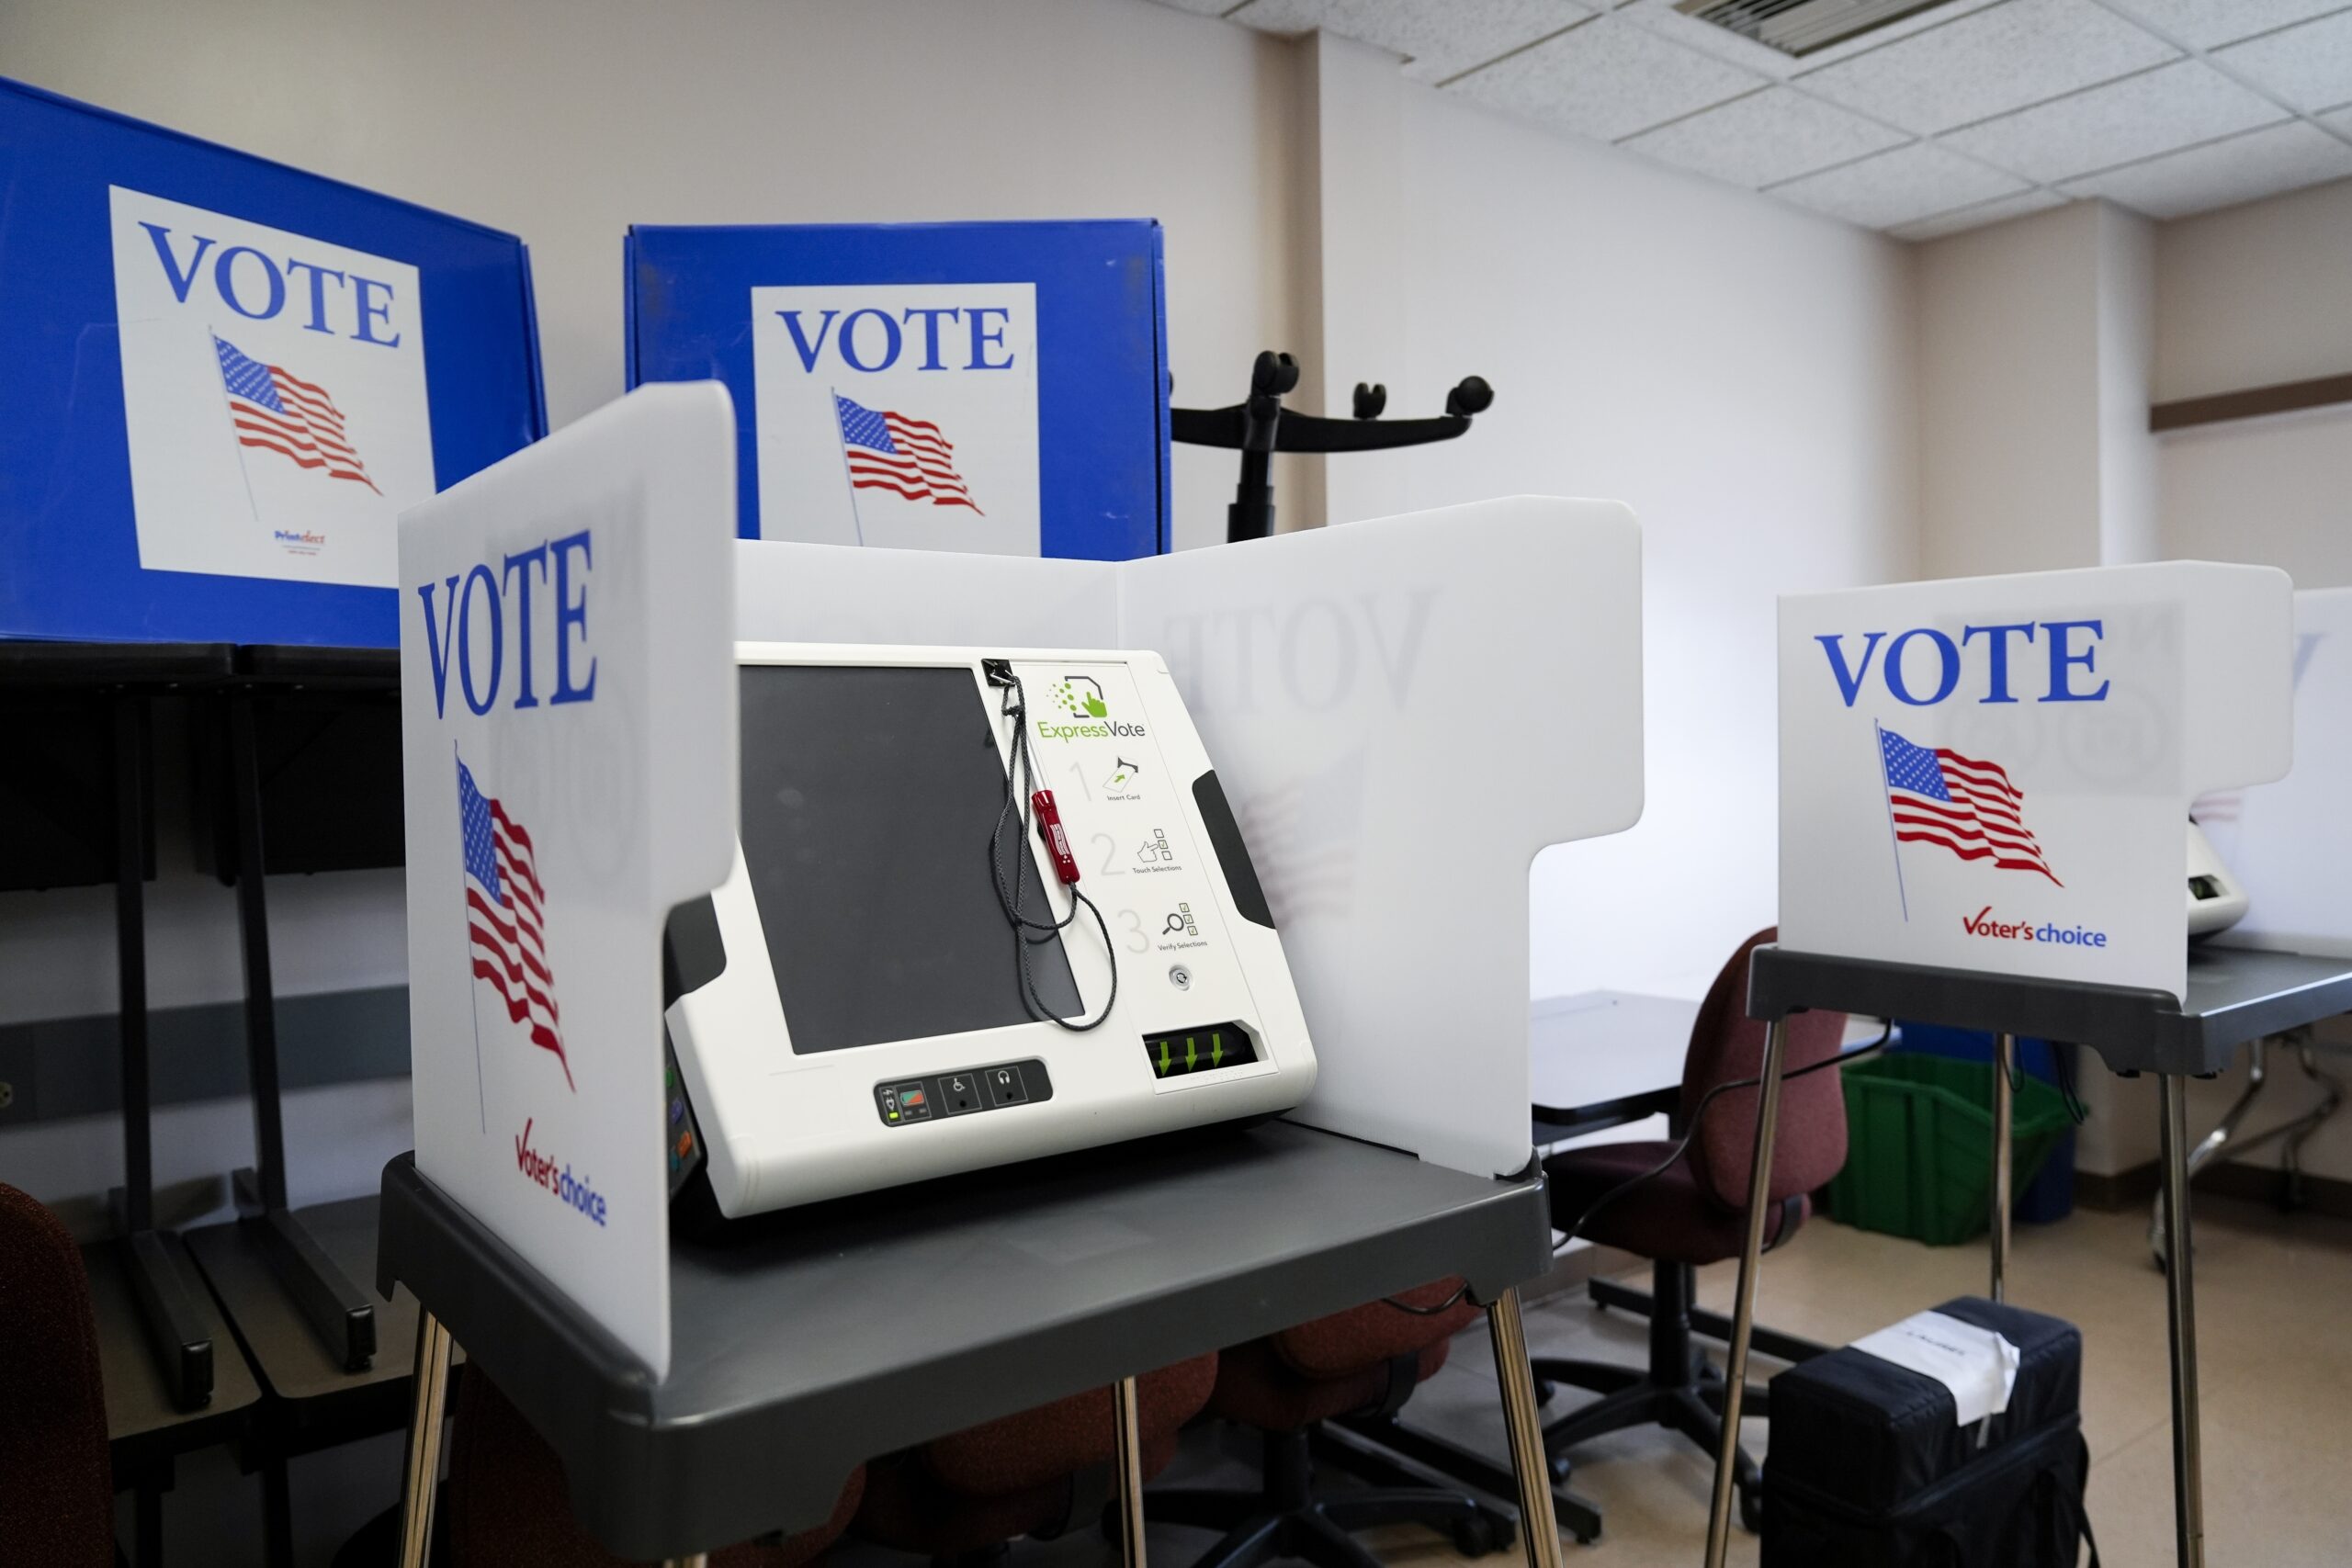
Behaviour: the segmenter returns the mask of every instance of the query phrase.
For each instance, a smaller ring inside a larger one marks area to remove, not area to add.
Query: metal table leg
[[[2016,1039],[2012,1033],[1997,1034],[1994,1062],[1993,1177],[1990,1224],[1990,1299],[1996,1303],[2006,1301],[2006,1267],[2010,1247],[2013,1163],[2013,1110]]]
[[[1119,1521],[1122,1561],[1126,1568],[1143,1568],[1146,1561],[1145,1519],[1139,1429],[1138,1392],[1135,1378],[1125,1378],[1114,1386],[1114,1459],[1119,1490]]]
[[[447,1378],[453,1346],[451,1334],[430,1311],[419,1309],[411,1420],[403,1486],[400,1568],[425,1568],[429,1553],[438,1475]]]
[[[1515,1289],[1503,1291],[1487,1311],[1521,1513],[1521,1530],[1530,1568],[1561,1568],[1562,1553],[1551,1488],[1551,1481],[1518,1292]]]
[[[2172,1379],[2172,1422],[2176,1499],[2177,1556],[2179,1568],[2202,1568],[2204,1559],[2199,1429],[2188,1184],[2186,1079],[2177,1075],[2160,1076],[2164,1187],[2166,1201],[2167,1285]]]
[[[192,1411],[209,1404],[214,1390],[214,1347],[196,1311],[197,1291],[153,1226],[153,1198],[151,1058],[143,904],[150,766],[147,705],[142,698],[125,693],[115,699],[112,761],[116,791],[116,921],[125,1165],[122,1254],[140,1314],[176,1408]]]
[[[241,1208],[248,1198],[258,1212],[250,1227],[270,1269],[346,1371],[360,1371],[372,1364],[376,1335],[373,1302],[338,1269],[289,1210],[283,1134],[283,1113],[266,901],[259,751],[253,694],[240,690],[230,696],[227,716],[231,787],[235,795],[237,896],[245,987],[244,1019],[249,1077],[254,1113],[256,1164],[249,1180],[239,1173]]]
[[[1717,1457],[1705,1560],[1706,1568],[1723,1568],[1727,1555],[1739,1446],[1739,1427],[1754,1318],[1755,1292],[1768,1214],[1787,1030],[1786,1018],[1769,1022],[1761,1070],[1756,1139],[1747,1215],[1747,1225],[1737,1279],[1731,1337],[1725,1369],[1722,1441]]]
[[[2282,1150],[2283,1187],[2280,1204],[2290,1212],[2301,1206],[2303,1200],[2301,1152],[2305,1141],[2341,1108],[2346,1095],[2342,1085],[2318,1066],[2307,1029],[2297,1045],[2299,1064],[2305,1077],[2324,1091],[2323,1101],[2290,1126]]]

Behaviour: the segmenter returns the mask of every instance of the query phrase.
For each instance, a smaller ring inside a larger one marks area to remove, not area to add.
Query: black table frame
[[[373,1302],[326,1254],[289,1206],[283,1125],[283,1103],[266,902],[266,802],[262,734],[276,702],[295,694],[342,694],[347,701],[381,703],[397,699],[400,669],[396,649],[252,646],[236,649],[234,675],[221,688],[220,738],[225,767],[216,793],[226,795],[230,852],[215,855],[221,878],[236,889],[245,995],[246,1053],[255,1125],[255,1166],[232,1174],[240,1208],[278,1280],[346,1370],[356,1373],[370,1367],[378,1344]],[[298,861],[276,870],[335,869]],[[398,777],[388,785],[397,816]]]
[[[107,767],[113,784],[113,836],[109,855],[116,912],[125,1171],[122,1197],[123,1258],[150,1341],[175,1404],[183,1411],[201,1410],[213,1395],[215,1345],[198,1311],[193,1285],[154,1226],[151,1068],[143,888],[153,864],[151,706],[160,694],[204,691],[229,676],[232,652],[227,645],[200,643],[136,644],[0,641],[0,704],[9,697],[74,694],[107,713],[109,731]]]
[[[1144,1371],[1455,1273],[1487,1309],[1512,1450],[1522,1534],[1534,1568],[1557,1568],[1559,1551],[1515,1287],[1549,1267],[1550,1226],[1541,1173],[1484,1181],[1328,1133],[1280,1122],[1039,1161],[763,1219],[715,1244],[673,1242],[674,1365],[662,1382],[404,1156],[387,1167],[382,1193],[378,1289],[407,1283],[422,1304],[404,1499],[402,1565],[416,1568],[429,1533],[442,1415],[439,1392],[455,1337],[562,1457],[576,1516],[612,1551],[690,1563],[729,1540],[820,1523],[857,1462],[1107,1382],[1118,1414],[1123,1534],[1130,1562],[1141,1559],[1141,1489],[1133,1440],[1134,1378]],[[934,1265],[968,1257],[1001,1270],[999,1296],[910,1306],[956,1326],[955,1336],[891,1338],[856,1304],[891,1301]],[[1030,1264],[1057,1236],[1133,1232],[1123,1251]],[[758,1325],[816,1337],[782,1355]],[[1214,1267],[1200,1235],[1182,1224],[1215,1230]]]
[[[2015,1036],[2028,1035],[2078,1043],[2097,1051],[2111,1071],[2158,1074],[2169,1268],[2166,1272],[2171,1369],[2177,1558],[2180,1568],[2202,1568],[2204,1558],[2200,1446],[2187,1159],[2186,1078],[2220,1073],[2244,1043],[2352,1010],[2352,962],[2249,950],[2191,948],[2184,996],[2139,988],[2012,976],[1789,951],[1773,944],[1754,950],[1747,1011],[1768,1024],[1745,1247],[1738,1277],[1726,1386],[1725,1446],[1718,1457],[1707,1554],[1708,1568],[1721,1568],[1727,1548],[1738,1407],[1748,1354],[1789,1015],[1809,1010],[1859,1012],[1994,1032],[2002,1037],[2004,1068]],[[1997,1290],[2007,1227],[2007,1071],[1996,1071],[1995,1276]]]

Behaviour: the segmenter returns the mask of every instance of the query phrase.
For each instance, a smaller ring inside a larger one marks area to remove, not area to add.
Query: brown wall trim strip
[[[2199,425],[2247,419],[2352,402],[2352,375],[2339,375],[2156,404],[2150,409],[2150,430],[2157,433]]]
[[[2109,1213],[2144,1209],[2153,1200],[2160,1184],[2160,1168],[2154,1161],[2112,1175],[2076,1171],[2076,1201],[2083,1208]],[[2275,1164],[2245,1165],[2227,1160],[2201,1170],[2192,1183],[2195,1193],[2277,1203],[2283,1191],[2284,1176]],[[2303,1179],[2302,1207],[2312,1213],[2339,1217],[2352,1217],[2352,1181],[2307,1174]]]

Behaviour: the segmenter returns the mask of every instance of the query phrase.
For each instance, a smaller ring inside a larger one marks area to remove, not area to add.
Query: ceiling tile
[[[1796,77],[1803,86],[1850,107],[1920,132],[1935,132],[1999,115],[2177,58],[2177,51],[2091,0],[2013,0]]]
[[[1594,6],[1571,0],[1250,0],[1231,19],[1271,33],[1294,34],[1320,29],[1377,46],[1407,58],[1406,75],[1419,81],[1441,82],[1590,17]]]
[[[2211,49],[2342,8],[2346,0],[2114,0],[2120,8],[2137,16],[2180,42],[2199,49]]]
[[[1777,85],[1635,136],[1623,145],[1661,161],[1751,189],[1780,182],[1880,152],[1906,140],[1904,134]]]
[[[2352,138],[2352,107],[2320,117],[2320,121],[2344,137]]]
[[[2036,181],[2054,182],[2227,136],[2290,118],[2268,100],[2197,60],[2187,60],[1944,135],[1939,141]]]
[[[2352,146],[2305,122],[2295,120],[2067,183],[2066,189],[2072,195],[2104,197],[2158,219],[2170,219],[2352,175]]]
[[[1889,231],[1894,237],[1908,241],[1925,241],[1991,224],[2064,204],[2065,197],[2044,190],[2030,190],[1905,224]]]
[[[1869,229],[1889,228],[2027,188],[2025,182],[1932,143],[1917,142],[1772,187],[1770,193]]]
[[[2216,51],[2213,58],[2226,68],[2240,73],[2303,111],[2315,112],[2352,104],[2352,10],[2346,10]]]
[[[1216,17],[1232,10],[1238,0],[1157,0],[1159,4],[1198,15]]]
[[[1461,78],[1452,89],[1490,107],[1532,118],[1580,135],[1614,141],[1747,93],[1762,84],[1758,77],[1614,19],[1601,17]]]

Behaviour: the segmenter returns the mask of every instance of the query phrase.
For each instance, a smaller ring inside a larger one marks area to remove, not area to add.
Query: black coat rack
[[[1493,389],[1481,377],[1467,376],[1448,393],[1442,417],[1383,421],[1387,394],[1385,384],[1358,383],[1353,389],[1352,421],[1283,412],[1282,398],[1295,389],[1300,372],[1292,355],[1264,350],[1255,357],[1249,398],[1241,403],[1216,409],[1171,408],[1171,436],[1180,443],[1241,451],[1242,457],[1236,499],[1228,509],[1228,542],[1264,537],[1273,531],[1275,510],[1270,468],[1271,457],[1275,451],[1335,453],[1395,448],[1454,439],[1468,432],[1473,417],[1492,406]]]

